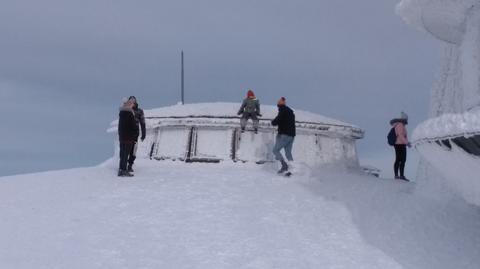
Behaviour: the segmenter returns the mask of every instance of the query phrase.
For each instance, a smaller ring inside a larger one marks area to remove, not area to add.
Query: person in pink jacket
[[[394,166],[395,179],[399,179],[409,181],[404,175],[405,165],[407,157],[407,146],[410,147],[410,143],[408,140],[408,136],[406,126],[408,123],[408,115],[402,111],[400,118],[394,119],[390,121],[391,126],[395,129],[396,139],[395,145],[394,145],[396,157],[395,161]]]

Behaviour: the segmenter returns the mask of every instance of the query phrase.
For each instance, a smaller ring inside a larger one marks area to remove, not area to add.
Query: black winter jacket
[[[272,125],[274,126],[278,126],[278,134],[282,134],[294,137],[296,136],[295,115],[292,109],[285,105],[280,105],[282,106],[278,106],[279,112],[277,116],[273,121],[272,119]]]
[[[146,135],[146,130],[145,121],[144,112],[142,109],[138,108],[138,105],[135,105],[135,107],[133,109],[135,115],[136,125],[136,140],[137,142],[139,135],[140,137],[140,131],[139,126],[140,124],[141,132],[141,138],[142,140],[145,139]]]
[[[118,129],[119,141],[122,142],[132,142],[132,143],[136,141],[138,137],[138,126],[136,122],[135,117],[133,110],[129,108],[122,107],[120,108],[119,117]]]

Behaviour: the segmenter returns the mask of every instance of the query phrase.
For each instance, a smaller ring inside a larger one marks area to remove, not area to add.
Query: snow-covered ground
[[[443,189],[430,194],[417,184],[325,170],[316,170],[301,176],[286,178],[275,175],[273,165],[233,164],[193,164],[140,160],[135,178],[119,178],[115,176],[116,164],[109,162],[96,167],[0,178],[0,268],[31,269],[84,268],[153,268],[361,268],[480,268],[480,211],[478,207],[469,206]]]

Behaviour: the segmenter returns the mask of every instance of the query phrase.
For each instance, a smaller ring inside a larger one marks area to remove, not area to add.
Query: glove
[[[263,117],[262,114],[258,113],[257,115],[260,117]]]
[[[409,142],[408,141],[407,147],[410,148],[412,147],[411,143]]]
[[[145,137],[141,137],[141,138],[142,143],[145,139]]]
[[[240,116],[242,113],[243,112],[239,112],[236,114]]]

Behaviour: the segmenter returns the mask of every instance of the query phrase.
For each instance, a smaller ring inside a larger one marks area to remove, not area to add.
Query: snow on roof
[[[471,111],[459,114],[446,114],[439,117],[428,120],[421,124],[415,129],[412,137],[414,142],[419,142],[423,140],[442,139],[451,138],[461,136],[471,136],[480,133],[480,108]]]
[[[145,110],[145,117],[149,118],[186,117],[238,117],[237,113],[240,107],[241,103],[232,103],[218,102],[216,103],[201,103],[171,106],[148,110]],[[309,112],[294,109],[297,122],[304,122],[322,124],[337,125],[358,128],[356,126],[320,115]],[[278,108],[276,106],[266,105],[261,105],[261,109],[262,119],[271,119],[275,118],[278,112]]]

